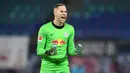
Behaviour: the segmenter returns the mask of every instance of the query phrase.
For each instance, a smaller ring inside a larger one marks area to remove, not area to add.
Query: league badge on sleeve
[[[38,36],[38,41],[42,41],[42,36]]]

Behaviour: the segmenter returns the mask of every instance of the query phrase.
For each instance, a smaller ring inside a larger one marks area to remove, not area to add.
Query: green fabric
[[[63,67],[67,65],[68,65],[68,54],[72,56],[76,55],[76,54],[75,50],[76,51],[74,43],[74,38],[75,32],[73,26],[69,25],[70,24],[65,23],[64,27],[62,29],[58,29],[53,26],[52,23],[53,22],[48,22],[50,23],[45,24],[42,26],[41,27],[38,34],[37,52],[37,56],[38,55],[42,57],[42,62],[41,67],[42,67],[47,70],[57,70],[62,68],[63,65]],[[56,55],[50,56],[48,56],[44,53],[49,50],[50,50],[53,44],[57,44],[56,49],[56,53],[57,51]]]
[[[62,69],[56,70],[52,70],[44,69],[44,68],[40,70],[40,73],[70,73],[70,71],[69,67],[65,66],[67,67],[62,67],[61,65]]]

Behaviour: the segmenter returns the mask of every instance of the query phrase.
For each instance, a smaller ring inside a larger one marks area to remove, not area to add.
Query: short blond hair
[[[54,13],[55,13],[55,9],[56,9],[60,6],[64,6],[66,5],[62,3],[58,3],[54,6],[53,11],[53,16],[55,16]]]
[[[55,5],[54,8],[58,8],[60,6],[65,6],[65,4],[61,3],[59,3]]]

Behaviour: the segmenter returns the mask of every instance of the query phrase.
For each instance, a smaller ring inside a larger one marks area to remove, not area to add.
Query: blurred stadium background
[[[84,47],[84,56],[82,57],[69,57],[71,73],[130,73],[130,19],[130,10],[129,5],[130,7],[130,1],[128,0],[0,0],[0,54],[0,73],[39,73],[40,61],[40,59],[36,54],[37,32],[41,25],[53,19],[52,12],[53,7],[56,3],[61,2],[66,4],[68,8],[68,17],[67,22],[71,24],[75,27],[76,33],[76,43],[82,43]]]

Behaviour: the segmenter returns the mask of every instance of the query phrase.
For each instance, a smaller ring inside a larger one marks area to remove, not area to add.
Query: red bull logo
[[[65,41],[61,39],[56,40],[52,41],[52,44],[57,44],[55,45],[59,46],[63,44],[65,44]]]

